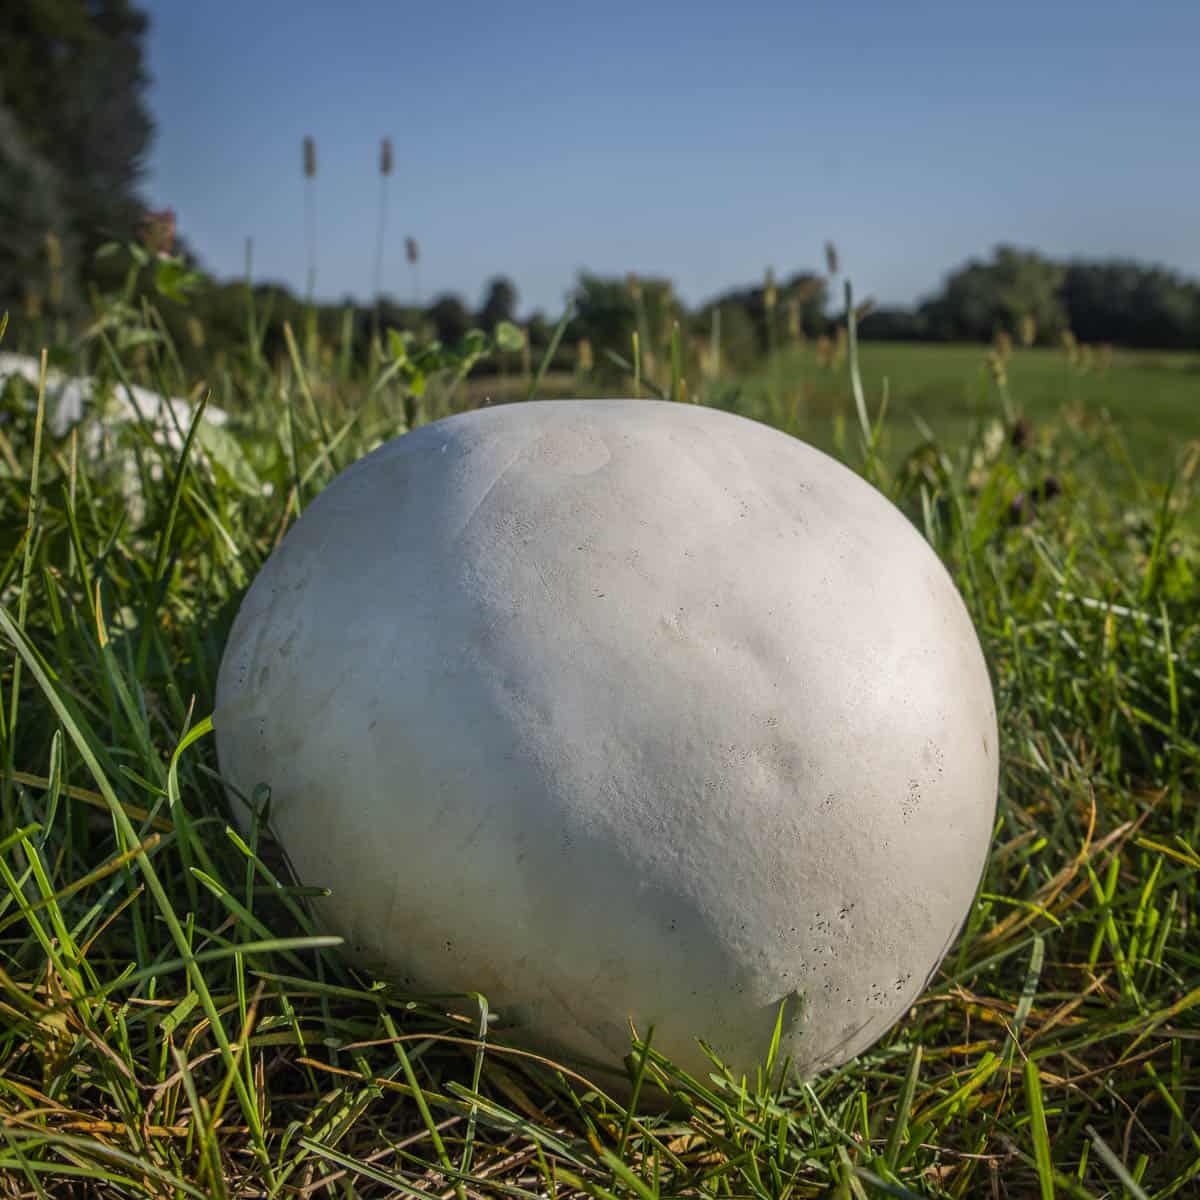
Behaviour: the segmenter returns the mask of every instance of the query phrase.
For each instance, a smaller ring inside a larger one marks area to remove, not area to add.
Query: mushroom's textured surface
[[[261,571],[241,608],[221,667],[215,721],[221,771],[240,792],[271,785],[271,819],[303,882],[333,889],[321,912],[354,952],[412,990],[482,991],[507,1024],[551,1050],[616,1063],[629,1051],[629,1019],[663,1052],[691,1070],[709,1070],[695,1039],[703,1038],[736,1069],[751,1069],[766,1053],[781,1001],[787,1003],[782,1050],[805,1075],[846,1060],[876,1041],[914,1001],[964,921],[986,859],[997,794],[997,728],[990,681],[971,620],[946,570],[906,517],[854,473],[804,443],[744,418],[687,404],[608,400],[519,403],[453,416],[390,442],[342,473],[306,511]]]

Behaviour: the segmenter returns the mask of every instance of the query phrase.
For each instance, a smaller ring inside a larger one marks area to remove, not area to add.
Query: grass
[[[1089,426],[1097,436],[1089,441],[1091,475],[1121,486],[1131,483],[1135,474],[1165,480],[1182,443],[1200,429],[1200,354],[1115,351],[1109,359],[1094,353],[1075,361],[1060,349],[1040,348],[1014,351],[1006,363],[1009,391],[1032,422]],[[961,445],[980,421],[997,413],[997,390],[982,347],[968,345],[865,343],[860,350],[861,371],[867,384],[877,395],[887,380],[890,416],[885,428],[885,455],[897,462],[925,439],[914,418],[922,418],[945,445]],[[763,372],[745,381],[739,403],[829,451],[836,451],[835,416],[849,416],[843,366],[820,364],[812,348],[786,354],[774,373]],[[771,384],[776,373],[786,379],[786,388],[772,405]],[[1131,472],[1120,448],[1127,449],[1138,470]],[[1120,449],[1104,433],[1119,432]]]
[[[1014,353],[1004,386],[978,371],[979,350],[863,347],[864,427],[845,374],[784,357],[763,378],[710,396],[836,447],[911,515],[954,574],[976,622],[995,681],[1004,761],[994,853],[964,931],[925,995],[884,1041],[853,1063],[801,1085],[769,1062],[755,1079],[687,1078],[654,1052],[651,1030],[632,1046],[639,1077],[673,1094],[667,1112],[633,1112],[565,1068],[494,1039],[484,996],[468,1018],[349,970],[309,919],[307,903],[323,880],[294,881],[266,826],[235,833],[216,768],[208,716],[221,649],[242,593],[291,520],[338,470],[405,425],[459,403],[443,370],[417,402],[401,371],[376,362],[369,377],[321,364],[292,340],[288,361],[272,370],[256,351],[252,320],[244,357],[206,381],[184,379],[160,340],[147,380],[175,394],[209,394],[235,414],[236,442],[190,437],[177,455],[135,426],[122,436],[136,466],[146,510],[134,521],[112,475],[82,463],[77,440],[52,441],[36,396],[9,396],[0,430],[0,770],[0,1195],[594,1197],[1163,1197],[1196,1194],[1200,1169],[1200,550],[1189,519],[1199,455],[1162,431],[1188,428],[1199,383],[1182,368],[1115,363],[1106,374],[1068,374],[1053,355]],[[98,347],[104,371],[119,379],[131,370],[106,338]],[[1051,500],[1028,502],[1049,472],[1061,487]],[[889,375],[889,415],[878,425],[882,374]],[[1032,433],[1013,438],[1017,410],[1032,418]]]

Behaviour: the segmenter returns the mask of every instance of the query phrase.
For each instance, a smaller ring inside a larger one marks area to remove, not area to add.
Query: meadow
[[[114,310],[87,347],[98,376],[218,403],[232,416],[224,437],[194,421],[179,452],[134,423],[117,437],[132,459],[142,506],[133,512],[121,479],[82,455],[83,436],[49,437],[41,390],[10,385],[0,406],[0,800],[0,1195],[192,1196],[697,1197],[1165,1197],[1196,1194],[1200,1176],[1200,541],[1194,498],[1200,461],[1200,365],[1195,357],[982,347],[862,345],[791,347],[741,379],[662,377],[625,380],[624,394],[655,388],[774,423],[840,455],[903,508],[946,563],[967,601],[992,671],[1002,735],[1001,793],[991,861],[963,931],[923,998],[882,1042],[853,1063],[803,1083],[769,1059],[754,1078],[682,1075],[637,1031],[630,1060],[637,1079],[671,1094],[664,1112],[623,1106],[578,1072],[507,1045],[491,1031],[484,997],[473,1019],[348,969],[311,919],[309,901],[333,880],[293,880],[267,826],[237,833],[218,777],[209,717],[222,646],[242,594],[291,521],[336,472],[406,426],[493,396],[595,391],[591,377],[463,378],[472,358],[512,349],[482,336],[453,354],[393,338],[365,365],[296,335],[283,362],[265,361],[251,308],[240,355],[200,379],[184,373],[151,310]]]
[[[1022,413],[1036,425],[1070,419],[1092,423],[1094,429],[1109,424],[1138,466],[1131,472],[1115,441],[1101,442],[1108,454],[1097,453],[1091,465],[1099,475],[1131,483],[1137,474],[1166,479],[1186,441],[1200,436],[1200,355],[1084,349],[1083,353],[1056,348],[1040,347],[1012,352],[1006,365],[1007,387]],[[958,446],[970,439],[972,426],[996,411],[997,386],[984,349],[974,345],[866,343],[859,348],[863,384],[878,398],[886,380],[889,391],[888,450],[897,460],[917,447],[924,437],[917,422],[923,419],[940,442]],[[819,368],[812,353],[783,356],[775,368],[750,381],[748,402],[769,397],[772,377],[778,370],[803,394],[808,387],[805,439],[835,452],[834,415],[845,410],[846,390],[842,373]]]

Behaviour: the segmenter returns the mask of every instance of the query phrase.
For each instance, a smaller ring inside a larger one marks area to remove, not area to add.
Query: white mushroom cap
[[[450,417],[388,443],[341,474],[307,510],[255,580],[234,626],[219,677],[215,722],[222,773],[243,794],[268,781],[273,824],[304,882],[333,888],[322,915],[356,953],[411,989],[478,991],[528,1038],[557,1051],[618,1063],[629,1050],[629,1021],[683,1068],[706,1073],[699,1037],[741,1071],[765,1056],[780,1004],[789,998],[782,1050],[804,1075],[843,1062],[874,1043],[913,1003],[965,920],[988,853],[997,792],[997,725],[988,673],[971,620],[945,568],[905,516],[853,472],[804,443],[742,417],[702,407],[647,400],[515,403]]]

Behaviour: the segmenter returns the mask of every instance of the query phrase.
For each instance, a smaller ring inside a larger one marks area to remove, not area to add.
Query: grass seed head
[[[873,297],[868,296],[859,304],[855,307],[854,311],[856,323],[860,323],[874,310],[876,302]]]
[[[831,366],[837,368],[845,361],[848,350],[848,334],[847,327],[843,324],[838,324],[835,330]]]
[[[801,318],[801,306],[798,297],[793,295],[788,298],[787,309],[787,327],[789,336],[795,343],[803,340],[803,330]]]
[[[46,257],[50,271],[57,274],[63,270],[64,262],[62,247],[60,240],[53,232],[47,232],[45,236]]]

